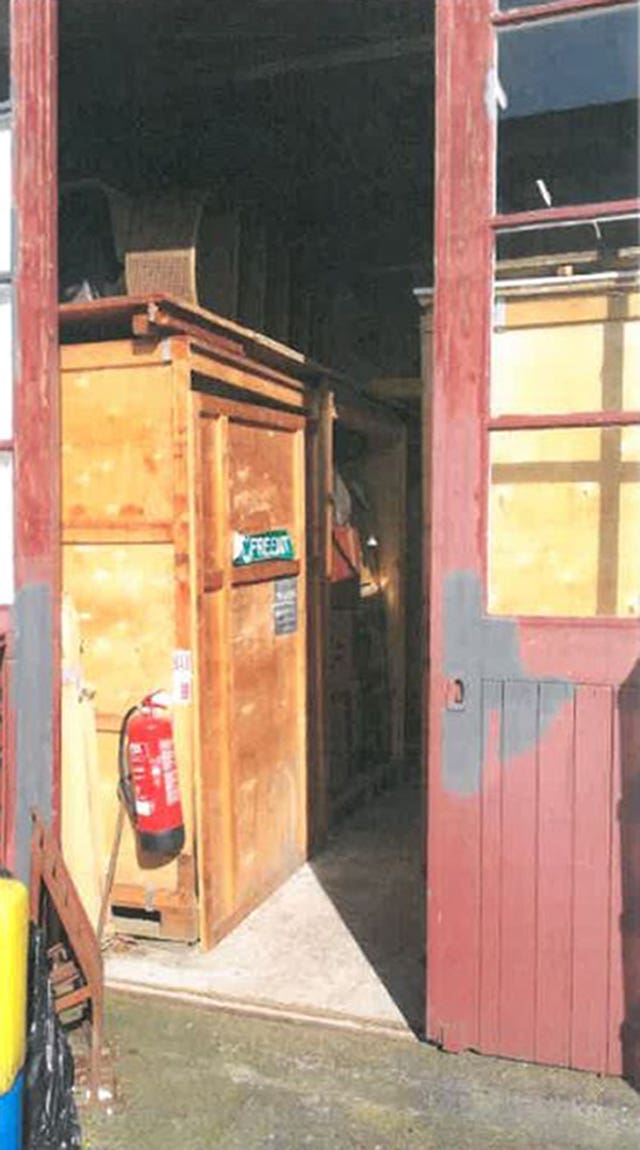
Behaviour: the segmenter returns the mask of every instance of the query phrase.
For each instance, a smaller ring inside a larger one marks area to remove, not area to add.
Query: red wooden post
[[[60,667],[59,644],[60,561],[59,494],[60,453],[57,324],[57,0],[11,0],[11,67],[14,147],[15,287],[16,341],[15,366],[15,600],[12,617],[15,645],[11,698],[15,753],[13,842],[9,846],[9,856],[18,874],[25,877],[29,869],[30,809],[37,807],[42,818],[58,831],[60,776]]]
[[[428,928],[427,1035],[452,1049],[476,1045],[478,1005],[479,806],[477,800],[450,795],[443,786],[441,769],[444,647],[444,582],[451,571],[471,572],[482,578],[482,517],[477,477],[482,473],[482,402],[488,378],[493,240],[489,221],[493,213],[493,152],[494,116],[486,104],[492,95],[487,90],[493,51],[492,0],[451,0],[437,6],[436,75],[436,281],[434,323],[434,397],[432,459],[425,462],[432,474],[431,636],[431,677],[428,764]],[[455,842],[458,853],[454,890],[449,880],[449,852]]]

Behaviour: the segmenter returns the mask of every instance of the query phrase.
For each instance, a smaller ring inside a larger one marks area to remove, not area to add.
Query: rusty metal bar
[[[509,11],[493,13],[492,22],[496,27],[513,26],[535,23],[557,17],[586,14],[607,9],[628,7],[635,4],[638,0],[556,0],[556,2],[542,3],[524,8],[515,8]]]
[[[625,200],[553,207],[513,213],[501,213],[493,216],[490,223],[494,231],[509,232],[549,227],[558,224],[571,224],[596,220],[602,222],[627,218],[634,218],[640,215],[640,198],[631,198]]]

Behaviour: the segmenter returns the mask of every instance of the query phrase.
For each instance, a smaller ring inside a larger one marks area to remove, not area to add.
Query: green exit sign
[[[234,566],[239,567],[270,561],[290,561],[295,559],[294,547],[289,531],[285,529],[278,529],[260,533],[244,534],[234,533],[232,560]]]

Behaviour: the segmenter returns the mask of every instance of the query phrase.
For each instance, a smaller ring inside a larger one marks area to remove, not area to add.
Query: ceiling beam
[[[354,46],[335,49],[329,52],[315,53],[281,58],[238,70],[228,78],[233,84],[247,84],[292,73],[313,72],[377,62],[389,61],[411,57],[430,57],[433,50],[433,38],[425,35],[416,37],[391,39]]]

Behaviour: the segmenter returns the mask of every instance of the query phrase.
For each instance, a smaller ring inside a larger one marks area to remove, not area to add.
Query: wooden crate
[[[133,831],[127,825],[111,904],[123,929],[212,944],[273,890],[308,856],[310,842],[321,842],[328,828],[328,594],[332,492],[331,443],[337,404],[322,370],[293,351],[198,308],[156,297],[99,301],[62,307],[63,579],[81,619],[86,676],[95,685],[105,843],[110,843],[116,818],[117,744],[121,718],[127,709],[154,688],[172,689],[175,667],[187,661],[192,667],[191,698],[173,704],[175,735],[187,842],[180,858],[156,869],[138,855]],[[233,535],[258,533],[285,528],[293,541],[295,558],[238,567],[232,563]],[[295,591],[297,617],[289,632],[276,626],[277,605]],[[401,631],[401,568],[389,557],[388,584],[394,590],[398,635]],[[403,509],[387,491],[381,499],[392,539]],[[403,686],[402,651],[392,652],[399,716]],[[402,730],[392,718],[394,754],[401,755]],[[357,418],[386,423],[363,402]]]

